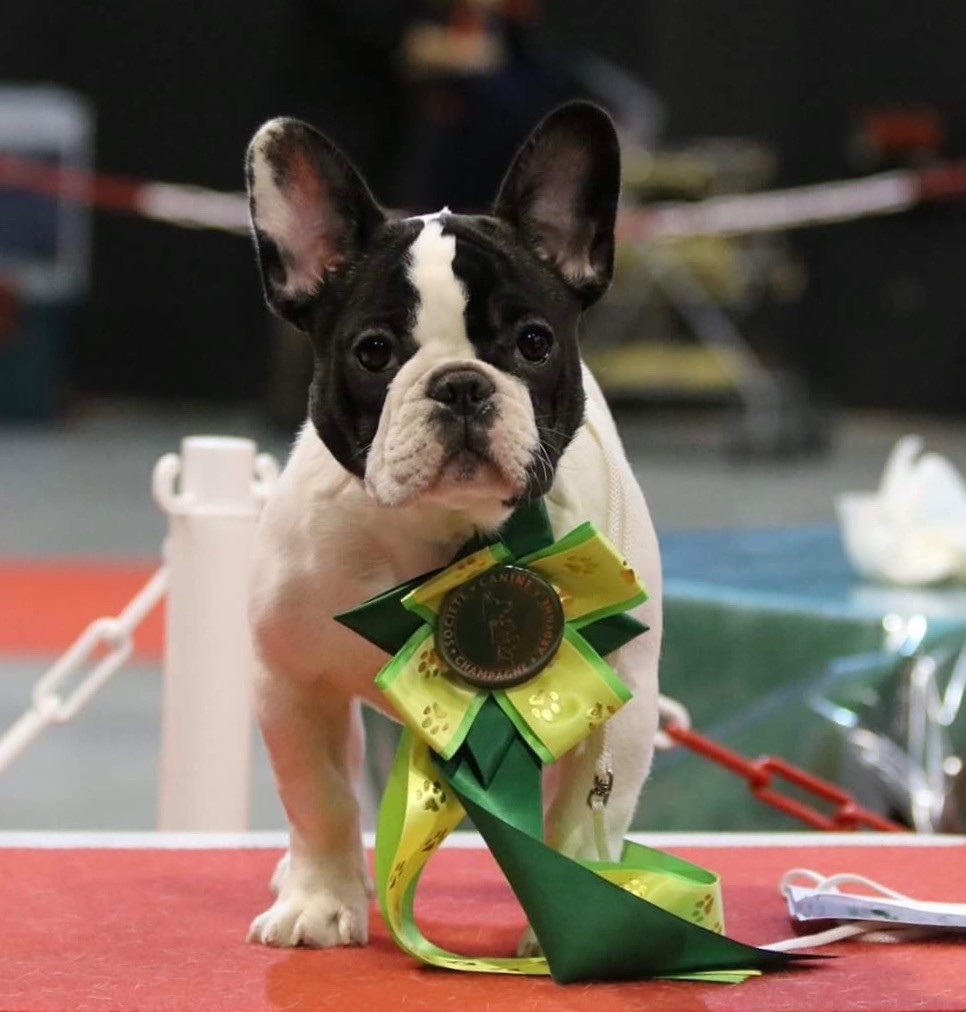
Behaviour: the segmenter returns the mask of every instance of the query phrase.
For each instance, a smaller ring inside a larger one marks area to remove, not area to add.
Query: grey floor
[[[205,433],[249,436],[282,460],[287,442],[253,412],[151,408],[129,403],[90,404],[59,428],[0,428],[0,557],[70,556],[155,558],[165,528],[149,494],[149,472],[157,456],[176,448],[183,435]],[[646,493],[659,531],[834,522],[834,498],[840,491],[873,487],[890,447],[902,434],[917,432],[966,472],[966,426],[923,418],[858,414],[841,417],[830,453],[792,462],[769,459],[737,464],[725,451],[722,418],[715,413],[696,415],[621,412],[619,422],[632,463]],[[0,829],[151,829],[156,803],[160,677],[157,667],[136,665],[119,675],[74,723],[52,730],[0,778]],[[8,657],[0,659],[0,731],[6,728],[26,706],[31,686],[48,661]],[[251,824],[254,829],[279,829],[283,824],[263,749],[255,736]]]

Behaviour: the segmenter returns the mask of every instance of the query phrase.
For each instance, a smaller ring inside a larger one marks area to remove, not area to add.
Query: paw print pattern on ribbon
[[[439,677],[443,671],[443,666],[442,661],[434,647],[431,645],[426,645],[419,652],[417,669],[420,676],[425,680],[430,681]]]
[[[399,860],[394,866],[390,875],[388,883],[388,887],[390,890],[394,889],[405,869],[406,864],[405,860]]]
[[[421,787],[416,789],[416,800],[422,802],[422,807],[424,811],[438,812],[446,805],[447,797],[439,780],[430,781],[429,779],[424,779]]]
[[[585,715],[588,722],[588,730],[592,730],[610,718],[616,711],[616,707],[610,704],[606,705],[600,701],[596,701],[593,705],[587,709]]]
[[[434,701],[433,703],[424,707],[422,713],[423,719],[420,726],[432,736],[448,732],[450,728],[449,719],[447,711]]]
[[[647,890],[646,885],[642,879],[635,877],[622,883],[621,888],[630,893],[642,899],[647,899]]]
[[[425,842],[420,849],[424,853],[430,853],[438,847],[446,837],[447,832],[442,830],[436,830]]]
[[[456,970],[472,970],[486,972],[495,972],[494,963],[481,959],[475,959],[460,957],[456,958],[440,956],[434,964],[443,967]],[[523,974],[528,972],[521,967],[503,964],[499,968],[499,972],[505,974]]]
[[[690,915],[692,920],[698,924],[702,924],[710,914],[713,906],[713,895],[707,892],[702,898],[696,901]]]
[[[552,723],[561,712],[560,696],[558,692],[553,690],[539,690],[528,697],[532,716],[547,723]]]
[[[566,569],[575,575],[590,575],[594,573],[599,569],[600,563],[595,559],[587,555],[582,555],[576,552],[566,559],[563,564]]]

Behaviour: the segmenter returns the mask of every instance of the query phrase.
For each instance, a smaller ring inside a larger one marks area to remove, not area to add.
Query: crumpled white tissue
[[[966,483],[949,460],[935,453],[922,453],[923,443],[918,436],[907,436],[900,440],[890,453],[878,491],[870,493],[846,493],[838,497],[837,508],[844,547],[853,567],[866,578],[907,586],[926,585],[953,579],[966,579]]]

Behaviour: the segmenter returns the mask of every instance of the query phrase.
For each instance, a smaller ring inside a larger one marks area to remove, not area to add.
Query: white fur
[[[250,939],[278,946],[360,944],[366,940],[369,886],[361,840],[356,789],[364,749],[358,700],[387,709],[372,680],[386,658],[377,649],[333,621],[330,616],[397,583],[448,562],[456,548],[477,528],[489,529],[502,520],[507,511],[491,499],[449,502],[445,498],[395,507],[381,506],[336,461],[307,424],[260,521],[250,613],[262,667],[257,693],[260,721],[290,824],[290,859],[276,873],[277,900],[251,924]],[[562,458],[547,502],[554,531],[559,537],[588,518],[613,536],[648,588],[651,599],[636,612],[651,629],[609,659],[635,696],[609,723],[607,732],[615,776],[614,791],[605,812],[610,847],[616,851],[630,820],[650,764],[657,721],[657,672],[661,633],[661,583],[658,549],[646,504],[625,458],[616,429],[595,381],[585,370],[588,399],[586,421]],[[595,857],[593,829],[586,801],[600,744],[594,735],[547,771],[547,840],[571,855]]]
[[[423,219],[423,227],[410,247],[407,277],[420,298],[412,333],[415,342],[423,349],[431,349],[434,355],[446,359],[470,358],[475,354],[465,328],[466,291],[453,270],[456,248],[456,235],[443,235],[443,226],[447,212],[443,211]]]

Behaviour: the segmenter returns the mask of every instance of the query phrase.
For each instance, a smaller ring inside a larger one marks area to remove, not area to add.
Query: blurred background
[[[0,734],[29,704],[31,684],[92,617],[118,610],[156,563],[166,523],[150,500],[152,463],[196,431],[248,436],[282,459],[303,415],[310,363],[304,340],[265,312],[238,201],[244,147],[261,121],[281,113],[309,119],[348,151],[385,205],[410,211],[485,210],[516,147],[539,118],[565,98],[591,97],[614,114],[625,154],[617,280],[584,329],[585,353],[607,391],[663,541],[669,593],[664,689],[687,703],[700,727],[739,748],[780,751],[851,786],[867,803],[923,830],[961,826],[964,809],[962,691],[966,596],[958,583],[900,591],[852,571],[836,528],[836,496],[876,485],[891,445],[909,431],[966,469],[966,75],[961,54],[966,8],[852,0],[725,5],[703,0],[645,0],[639,3],[518,0],[286,0],[182,5],[38,1],[6,4],[0,19]],[[149,625],[128,668],[72,724],[50,731],[0,777],[0,828],[149,828],[155,820],[161,637]],[[641,828],[794,828],[786,820],[740,802],[740,788],[677,752],[659,758]],[[910,686],[928,658],[938,707],[917,712],[933,735],[928,761],[910,745]],[[282,827],[265,759],[256,741],[252,826]],[[172,194],[143,188],[153,182],[206,188]],[[924,783],[932,793],[926,815],[909,799]]]

